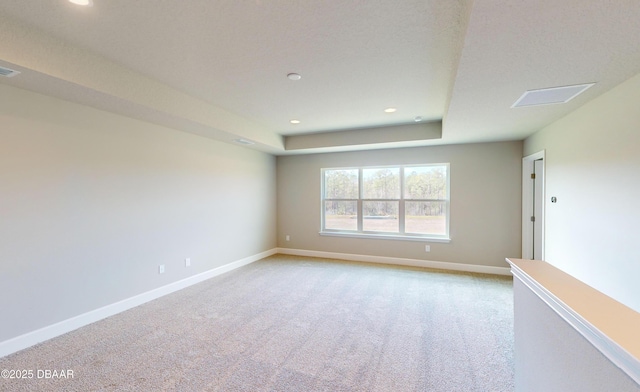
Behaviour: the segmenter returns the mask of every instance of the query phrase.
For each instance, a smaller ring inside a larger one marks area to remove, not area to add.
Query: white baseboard
[[[502,275],[512,275],[509,268],[463,264],[423,260],[363,255],[294,249],[284,248],[276,248],[251,256],[236,261],[135,296],[39,329],[2,342],[0,342],[0,358],[42,342],[53,338],[156,299],[259,260],[277,253],[283,254],[376,263],[441,269]]]
[[[277,253],[277,247],[230,263],[178,281],[115,303],[105,306],[37,330],[0,342],[0,358],[42,342],[72,331],[79,328],[135,307],[222,274],[254,262]]]
[[[277,253],[284,254],[302,256],[327,258],[354,261],[396,265],[439,269],[448,270],[511,276],[511,271],[509,267],[501,267],[465,264],[446,262],[424,260],[364,255],[305,250],[285,248],[277,248]]]

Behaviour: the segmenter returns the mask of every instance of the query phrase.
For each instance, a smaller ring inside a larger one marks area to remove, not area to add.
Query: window
[[[334,168],[322,169],[322,234],[335,235],[348,235],[382,237],[395,237],[409,239],[449,240],[449,163],[438,164],[384,167]]]

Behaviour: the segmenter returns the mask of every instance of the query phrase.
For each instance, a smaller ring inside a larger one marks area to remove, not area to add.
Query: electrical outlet
[[[286,235],[285,239],[287,240],[285,241],[290,241],[290,235]]]
[[[191,264],[191,260],[190,258],[186,258],[185,261],[185,267],[189,267]]]
[[[425,252],[430,252],[430,245],[425,245]]]
[[[159,274],[163,274],[165,271],[165,265],[163,264],[161,265],[159,265],[158,272],[159,270]]]

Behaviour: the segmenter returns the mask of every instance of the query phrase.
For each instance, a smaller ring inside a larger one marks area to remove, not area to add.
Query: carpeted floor
[[[0,391],[317,391],[513,391],[513,311],[511,278],[334,261],[321,259],[276,255],[154,301],[1,359],[0,369],[25,369],[34,371],[32,379],[0,379]],[[40,370],[58,371],[58,378],[46,378]],[[61,370],[71,370],[73,377],[61,378]]]

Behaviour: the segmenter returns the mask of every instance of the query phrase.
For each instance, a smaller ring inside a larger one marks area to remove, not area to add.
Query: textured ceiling
[[[226,142],[242,137],[257,143],[250,147],[277,154],[522,139],[640,71],[640,3],[636,0],[598,1],[496,1],[386,0],[342,2],[256,0],[250,1],[94,0],[94,7],[82,8],[61,0],[3,0],[0,4],[0,64],[23,72],[12,79],[0,78],[1,82]],[[509,108],[525,90],[590,82],[598,83],[568,104],[513,109]],[[438,126],[441,137],[402,137],[393,131],[400,125],[412,124],[415,115]],[[309,137],[304,140],[324,140],[319,146],[286,151],[287,140],[304,135],[343,131],[344,137]],[[290,71],[303,75],[299,82],[285,78]],[[397,107],[397,113],[383,113],[384,107]],[[343,140],[331,148],[330,139]],[[296,126],[288,122],[293,118],[302,121]],[[358,141],[347,139],[356,134]]]
[[[481,1],[475,1],[467,32],[450,105],[446,114],[443,136],[451,142],[521,139],[574,110],[590,100],[640,72],[640,2],[636,0],[590,1],[569,0],[501,1]],[[511,105],[527,90],[594,82],[597,84],[567,104],[517,108],[511,109]]]

